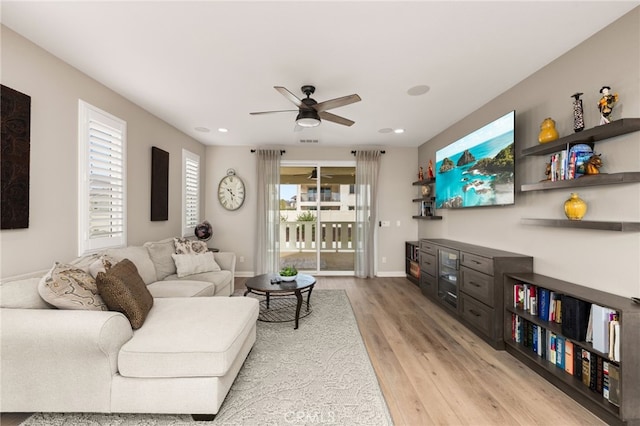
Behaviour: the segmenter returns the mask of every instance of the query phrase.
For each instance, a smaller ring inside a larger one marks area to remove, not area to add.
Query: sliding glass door
[[[342,275],[354,274],[354,252],[355,200],[354,188],[355,184],[355,164],[346,163],[336,164],[307,163],[298,165],[282,165],[280,173],[280,262],[281,266],[294,266],[302,272]]]

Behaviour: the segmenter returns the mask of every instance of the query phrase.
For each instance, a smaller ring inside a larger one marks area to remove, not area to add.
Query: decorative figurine
[[[424,180],[424,178],[423,167],[421,166],[419,167],[418,180],[420,180],[420,181]]]
[[[584,127],[583,105],[582,101],[579,97],[584,93],[578,92],[570,96],[574,98],[573,104],[574,126],[574,131],[579,132],[583,130],[585,126]]]
[[[588,175],[592,175],[599,174],[599,168],[603,165],[600,154],[593,154],[589,159],[586,165],[585,166],[585,174]]]
[[[540,126],[541,130],[539,134],[539,143],[546,143],[558,139],[559,135],[555,127],[555,121],[549,117],[548,117],[543,120]]]
[[[615,104],[618,100],[618,94],[611,94],[610,92],[611,88],[608,86],[604,86],[599,90],[602,96],[598,103],[598,108],[601,114],[600,125],[611,123],[609,117],[612,112],[613,108]]]
[[[428,177],[429,179],[433,179],[435,178],[433,170],[433,164],[432,160],[429,160],[428,169]]]

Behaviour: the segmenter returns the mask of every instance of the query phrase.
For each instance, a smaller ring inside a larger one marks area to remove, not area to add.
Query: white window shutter
[[[189,151],[183,149],[183,236],[188,236],[192,235],[196,226],[199,222],[200,204],[200,157]]]
[[[79,169],[80,177],[79,188],[79,252],[82,254],[110,247],[126,246],[126,122],[80,100]]]

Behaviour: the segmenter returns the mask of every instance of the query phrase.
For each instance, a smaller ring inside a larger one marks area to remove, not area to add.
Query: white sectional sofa
[[[168,253],[165,241],[108,251],[113,258],[127,258],[133,262],[153,297],[153,305],[141,327],[134,330],[123,313],[108,311],[56,309],[46,303],[38,294],[38,284],[42,274],[5,280],[0,285],[0,331],[1,355],[0,412],[73,412],[190,414],[212,418],[217,412],[255,341],[258,304],[255,299],[239,297],[201,297],[206,296],[228,296],[233,292],[234,253],[215,253],[215,260],[223,270],[182,277],[174,276],[169,262],[160,252]]]

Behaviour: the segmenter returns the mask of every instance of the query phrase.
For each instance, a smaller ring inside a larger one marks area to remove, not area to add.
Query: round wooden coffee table
[[[251,293],[262,296],[266,296],[266,309],[270,309],[270,300],[271,296],[288,296],[295,295],[297,301],[295,315],[295,324],[294,329],[298,329],[301,308],[303,299],[302,294],[307,292],[307,311],[309,311],[309,304],[311,293],[316,282],[313,276],[302,274],[298,274],[297,279],[289,282],[283,281],[275,283],[271,280],[280,278],[278,274],[264,274],[249,279],[245,284],[247,288],[244,295]]]

